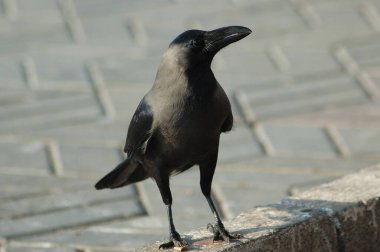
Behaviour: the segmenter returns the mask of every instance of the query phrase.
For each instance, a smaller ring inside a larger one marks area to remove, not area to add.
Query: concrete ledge
[[[188,251],[255,251],[259,252],[268,251],[279,251],[284,252],[288,251],[355,252],[373,252],[380,251],[380,165],[378,165],[347,176],[327,184],[320,186],[296,196],[284,199],[278,204],[257,207],[250,211],[244,212],[230,222],[225,223],[227,228],[234,233],[241,233],[245,238],[231,243],[213,243],[210,234],[203,228],[184,235],[185,239],[191,244]],[[146,251],[158,251],[158,242],[137,250],[141,252]]]

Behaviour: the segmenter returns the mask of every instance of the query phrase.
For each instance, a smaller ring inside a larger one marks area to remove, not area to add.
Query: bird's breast
[[[221,128],[230,111],[230,105],[227,97],[218,83],[215,89],[205,92],[195,92],[188,88],[177,86],[172,86],[164,90],[156,90],[149,99],[154,115],[154,123],[153,127],[156,134],[158,144],[163,151],[172,154],[181,153],[185,151],[190,152],[195,155],[201,155],[218,144]]]

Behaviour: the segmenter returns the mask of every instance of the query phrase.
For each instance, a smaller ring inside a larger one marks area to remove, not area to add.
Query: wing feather
[[[129,126],[125,145],[124,152],[127,153],[128,157],[132,157],[136,154],[140,155],[145,153],[146,148],[149,140],[153,132],[152,128],[153,120],[153,114],[151,109],[149,105],[146,101],[145,96],[138,106],[133,116]]]

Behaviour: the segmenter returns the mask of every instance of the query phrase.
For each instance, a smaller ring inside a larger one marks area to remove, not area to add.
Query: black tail
[[[126,159],[121,163],[113,170],[102,178],[101,180],[96,183],[95,188],[98,190],[106,188],[111,188],[111,189],[119,187],[124,186],[128,180],[131,174],[134,172],[138,165],[130,160],[131,159]]]

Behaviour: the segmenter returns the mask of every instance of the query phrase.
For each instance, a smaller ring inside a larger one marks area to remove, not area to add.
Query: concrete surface
[[[380,251],[380,234],[379,230],[380,212],[380,166],[378,165],[344,177],[335,181],[316,187],[292,197],[283,199],[281,203],[257,207],[249,211],[243,212],[225,226],[235,233],[243,234],[244,238],[230,243],[218,242],[212,243],[212,236],[203,229],[194,231],[185,235],[190,245],[187,251],[208,251],[212,252],[223,251],[249,251],[260,252],[269,251],[310,252],[318,251],[331,252],[373,252]],[[140,252],[158,251],[158,242],[152,245],[136,250]]]
[[[161,54],[176,35],[189,28],[212,29],[226,25],[244,25],[254,30],[252,35],[222,51],[215,59],[213,66],[216,77],[225,88],[233,104],[235,120],[233,132],[222,136],[218,166],[213,185],[213,192],[224,219],[229,219],[254,206],[276,202],[285,197],[380,161],[380,85],[380,0],[154,0],[0,0],[0,250],[8,252],[85,251],[98,252],[129,251],[167,236],[166,212],[155,185],[150,180],[121,190],[98,192],[93,190],[93,184],[124,157],[121,150],[129,121],[140,99],[152,85]],[[213,218],[200,192],[197,168],[172,179],[174,220],[180,233],[205,225]]]

